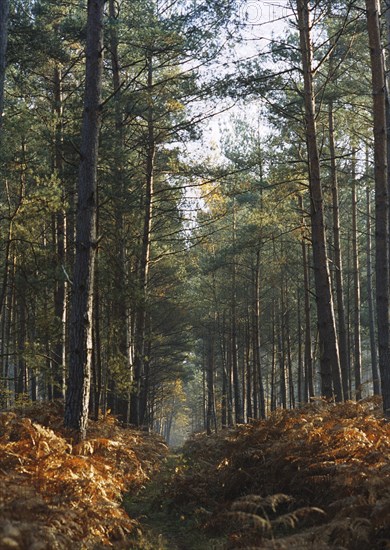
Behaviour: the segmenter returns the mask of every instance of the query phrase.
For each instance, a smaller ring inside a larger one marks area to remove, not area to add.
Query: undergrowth
[[[135,544],[138,550],[224,550],[224,539],[220,537],[214,537],[202,529],[203,518],[191,505],[187,507],[183,505],[178,508],[170,497],[171,490],[176,474],[186,464],[181,454],[171,454],[164,460],[161,468],[148,484],[139,491],[137,495],[131,494],[127,495],[124,502],[125,508],[131,517],[139,519],[142,529],[135,534]]]
[[[0,550],[13,549],[44,550],[101,548],[106,547],[129,548],[129,536],[138,529],[138,523],[127,515],[121,506],[122,494],[126,491],[134,491],[149,480],[149,476],[159,465],[167,449],[161,438],[133,430],[121,428],[113,416],[109,416],[97,422],[90,421],[87,439],[79,444],[74,444],[68,433],[62,428],[63,411],[61,403],[44,403],[26,407],[19,411],[0,413]]]
[[[224,550],[239,549],[306,550],[379,550],[390,549],[390,425],[382,418],[378,399],[370,399],[362,402],[333,405],[320,400],[295,411],[276,410],[269,419],[223,431],[213,436],[195,435],[185,444],[181,455],[169,455],[159,470],[168,449],[160,438],[120,427],[112,416],[91,425],[86,442],[76,445],[62,428],[62,411],[59,404],[46,404],[0,414],[0,549],[38,550],[115,548],[145,550]],[[126,490],[125,509],[121,505],[121,499]]]
[[[203,528],[212,533],[229,533],[225,548],[300,549],[313,548],[320,550],[329,548],[353,550],[369,550],[390,548],[390,425],[382,418],[377,400],[371,399],[356,404],[351,402],[340,405],[328,404],[321,401],[294,411],[277,410],[267,421],[259,421],[227,430],[213,436],[197,435],[188,441],[184,448],[185,463],[176,474],[174,482],[169,489],[169,495],[177,509],[192,507],[203,512]]]

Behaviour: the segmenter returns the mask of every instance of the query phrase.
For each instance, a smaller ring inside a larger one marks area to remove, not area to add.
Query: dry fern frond
[[[295,528],[300,521],[310,519],[314,516],[319,515],[325,516],[327,514],[322,509],[315,507],[303,507],[288,513],[284,514],[273,520],[271,522],[272,527],[284,527]]]
[[[64,436],[65,432],[62,428],[62,417],[56,415],[57,405],[47,404],[47,411],[41,403],[35,408],[30,406],[31,418],[23,418],[15,412],[0,414],[0,547],[27,549],[42,541],[40,548],[54,548],[67,550],[72,547],[92,548],[97,544],[114,545],[118,533],[124,534],[133,530],[136,522],[130,519],[120,506],[120,498],[123,491],[142,485],[165,454],[166,447],[159,437],[120,428],[113,420],[91,422],[89,432],[95,436],[74,448]],[[6,547],[11,531],[16,535]],[[37,418],[45,419],[45,426],[38,423]],[[11,522],[12,530],[8,529],[6,521]]]
[[[238,511],[233,511],[229,512],[226,512],[226,516],[239,524],[240,528],[245,530],[248,529],[264,533],[270,531],[272,527],[271,522],[267,519],[254,514]]]
[[[332,546],[337,545],[347,548],[367,548],[372,536],[372,526],[370,521],[365,518],[357,518],[353,520],[349,520],[346,517],[345,521],[338,522],[330,531],[328,539]]]
[[[233,511],[241,511],[256,514],[259,510],[263,511],[267,509],[271,509],[274,513],[279,505],[293,502],[294,500],[292,497],[281,493],[273,495],[269,495],[265,497],[262,497],[258,495],[247,495],[233,502],[231,509]]]
[[[390,538],[390,430],[390,424],[383,419],[379,398],[374,398],[356,403],[332,404],[322,400],[295,410],[276,410],[267,421],[255,421],[249,425],[227,430],[209,438],[199,435],[187,444],[190,466],[182,475],[173,497],[176,502],[193,501],[195,506],[200,504],[211,510],[232,505],[232,511],[252,513],[265,517],[273,509],[265,506],[263,499],[276,494],[291,495],[302,509],[321,509],[328,515],[314,514],[309,520],[321,526],[317,536],[324,539],[335,529],[347,530],[344,546],[351,550],[379,547],[379,540]],[[305,538],[297,542],[289,536],[282,538],[295,548],[311,547]],[[300,518],[287,515],[284,519],[272,517],[273,521],[290,525]],[[199,464],[198,458],[206,458],[213,466],[192,468],[191,464]],[[241,537],[240,548],[258,543]],[[363,518],[371,524],[369,530],[364,521],[360,526],[358,519]],[[282,545],[282,540],[276,538],[277,546]],[[289,505],[288,512],[297,514]],[[318,550],[317,540],[311,544]],[[261,544],[269,545],[264,538]]]

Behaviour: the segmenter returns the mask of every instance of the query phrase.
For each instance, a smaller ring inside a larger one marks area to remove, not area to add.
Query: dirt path
[[[137,550],[222,550],[223,544],[222,540],[208,538],[200,528],[199,524],[193,514],[188,513],[184,510],[178,510],[169,499],[169,487],[176,470],[182,463],[182,457],[178,454],[171,453],[165,460],[160,472],[136,495],[127,495],[124,500],[124,506],[131,517],[139,520],[142,528],[142,533],[136,543]]]

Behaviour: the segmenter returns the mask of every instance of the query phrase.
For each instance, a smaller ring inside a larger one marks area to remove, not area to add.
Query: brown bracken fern
[[[87,440],[75,446],[62,427],[62,410],[59,404],[44,403],[19,412],[0,413],[0,548],[59,550],[73,548],[96,548],[99,543],[110,547],[129,548],[125,540],[127,535],[137,528],[137,523],[128,517],[119,504],[123,491],[143,485],[166,451],[166,447],[159,437],[120,428],[115,419],[109,416],[98,422],[91,422]]]
[[[177,474],[175,484],[170,489],[178,506],[185,500],[193,502],[194,507],[201,506],[209,512],[204,528],[229,532],[226,548],[266,548],[294,550],[333,548],[352,550],[372,550],[390,548],[390,424],[383,418],[379,399],[375,398],[356,403],[352,402],[336,405],[320,400],[293,411],[277,410],[265,421],[258,421],[223,431],[210,437],[201,434],[193,437],[186,445],[185,450],[189,466]],[[202,457],[205,466],[199,464],[197,457]]]

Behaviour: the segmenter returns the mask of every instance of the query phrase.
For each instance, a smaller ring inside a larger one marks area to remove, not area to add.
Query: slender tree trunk
[[[115,187],[115,196],[113,202],[115,213],[116,237],[113,246],[113,278],[115,282],[115,290],[113,300],[113,316],[118,327],[116,341],[117,351],[124,361],[125,369],[127,373],[128,382],[130,386],[133,377],[131,355],[131,344],[130,311],[128,293],[128,270],[126,230],[126,187],[128,183],[125,176],[124,167],[126,163],[124,155],[124,136],[122,118],[120,84],[120,65],[118,45],[117,21],[120,9],[115,0],[109,0],[109,6],[110,24],[107,30],[110,47],[110,56],[112,75],[112,86],[114,95],[115,121],[115,130],[113,137],[115,145],[112,162],[112,174]],[[121,417],[128,422],[131,415],[131,393],[129,390],[127,399],[118,395],[119,407],[122,411]]]
[[[384,6],[384,12],[386,27],[386,45],[384,50],[383,61],[385,76],[386,91],[385,96],[386,122],[387,146],[387,170],[388,192],[388,198],[390,204],[390,76],[389,72],[390,60],[390,0],[381,1]],[[389,231],[390,233],[390,205],[389,203]],[[378,9],[380,10],[381,4],[380,0],[379,1]],[[390,264],[389,266],[389,283],[390,281]],[[389,253],[389,263],[390,261],[390,251]]]
[[[103,14],[104,0],[88,0],[85,94],[81,144],[81,158],[78,185],[78,199],[76,225],[76,253],[74,269],[70,321],[70,339],[69,372],[64,421],[66,427],[74,429],[80,439],[85,439],[87,426],[91,377],[93,311],[94,277],[94,267],[97,243],[96,226],[97,202],[97,174],[99,134],[101,122],[101,99],[103,56]]]
[[[387,168],[387,147],[385,81],[384,65],[380,32],[380,8],[378,0],[366,0],[367,22],[371,62],[372,78],[374,130],[374,141],[375,209],[376,221],[375,225],[376,241],[376,298],[378,333],[379,367],[381,378],[381,388],[383,399],[384,414],[390,418],[390,326],[389,293],[389,206]]]
[[[272,318],[271,339],[272,345],[271,368],[271,397],[270,408],[271,412],[275,410],[277,405],[276,396],[276,360],[277,348],[276,337],[275,316],[276,318],[275,311],[275,300],[273,297],[272,302]]]
[[[297,325],[298,337],[297,335],[298,343],[298,349],[297,370],[298,368],[297,377],[297,392],[298,406],[301,406],[304,401],[304,383],[303,385],[304,377],[303,373],[302,340],[302,331],[301,308],[301,296],[299,288],[297,290]]]
[[[4,105],[4,90],[5,78],[6,60],[7,40],[8,30],[9,8],[9,0],[2,0],[0,3],[0,132],[1,134]]]
[[[148,118],[147,141],[145,176],[145,194],[143,204],[143,230],[139,263],[138,282],[140,299],[137,309],[135,327],[134,358],[134,387],[131,406],[131,422],[136,425],[140,424],[143,413],[141,409],[141,398],[144,373],[145,340],[146,330],[147,287],[149,275],[151,232],[153,209],[154,177],[154,170],[156,149],[155,138],[153,104],[152,98],[153,90],[153,61],[152,54],[148,52],[147,59],[148,74],[147,89],[149,99]]]
[[[377,349],[375,327],[374,299],[373,296],[372,269],[372,265],[371,224],[371,205],[370,190],[368,186],[366,189],[366,229],[367,233],[366,248],[367,283],[367,293],[369,322],[370,346],[371,362],[371,367],[373,382],[373,387],[374,395],[381,395],[380,382],[380,376],[378,368]]]
[[[17,302],[17,319],[18,323],[17,332],[18,364],[17,373],[17,377],[15,381],[15,393],[16,397],[23,397],[23,395],[27,393],[27,369],[25,355],[25,349],[27,336],[26,331],[26,307],[22,295]],[[19,289],[20,294],[22,294],[24,289]]]
[[[287,364],[289,388],[289,407],[294,410],[295,406],[295,399],[294,382],[293,373],[292,358],[291,345],[290,326],[290,322],[289,311],[290,310],[286,309],[286,314],[285,319],[286,317],[285,327],[286,333],[285,331]],[[287,300],[287,283],[286,285],[286,302]],[[286,304],[286,308],[288,307]]]
[[[234,415],[234,403],[233,394],[234,396],[233,387],[233,378],[232,357],[232,353],[231,344],[229,336],[228,328],[226,325],[225,329],[225,333],[227,337],[227,342],[225,336],[225,346],[227,350],[227,393],[228,397],[227,401],[228,407],[227,406],[228,420],[228,426],[232,426],[235,424]]]
[[[237,345],[237,314],[236,310],[237,306],[236,270],[235,246],[236,232],[235,203],[233,198],[233,247],[232,270],[232,287],[231,310],[231,349],[232,371],[234,395],[235,417],[236,423],[244,423],[243,405],[242,396],[240,390],[239,370],[238,366]]]
[[[284,285],[283,274],[280,283],[280,312],[279,310],[280,325],[278,333],[278,352],[279,358],[280,380],[280,399],[282,408],[287,409],[287,371],[288,367],[287,363],[286,342],[286,308],[284,292]]]
[[[93,318],[93,350],[92,363],[93,385],[93,414],[94,420],[98,420],[99,418],[102,396],[102,367],[101,344],[100,315],[100,294],[98,282],[99,281],[98,272],[98,257],[97,255],[96,260],[95,274],[96,282],[94,289]]]
[[[247,321],[245,344],[245,359],[246,375],[245,379],[246,385],[246,408],[245,410],[247,422],[254,417],[253,402],[253,378],[254,366],[253,361],[251,361],[251,346],[253,336],[250,329],[251,309],[252,308],[248,307],[247,316],[248,323]]]
[[[352,203],[352,240],[353,262],[354,299],[354,314],[353,318],[354,326],[354,367],[355,389],[355,399],[360,400],[362,396],[361,386],[362,380],[361,334],[361,328],[360,319],[361,311],[360,286],[359,263],[358,237],[357,216],[356,172],[356,153],[354,149],[352,152],[352,195],[351,199]]]
[[[222,373],[222,384],[221,407],[221,418],[222,428],[226,428],[228,424],[228,375],[227,371],[226,350],[224,335],[224,331],[225,321],[224,316],[221,324],[220,316],[217,312],[218,341],[219,339]]]
[[[336,162],[336,153],[334,139],[334,127],[333,102],[330,100],[328,113],[329,125],[329,141],[331,168],[332,201],[333,221],[334,259],[337,305],[338,321],[338,334],[343,393],[346,399],[348,396],[349,360],[344,298],[344,281],[340,237],[339,193],[338,190],[338,182]]]
[[[9,13],[9,0],[3,0],[0,4],[0,151],[2,150],[3,138],[2,126],[3,124],[4,98],[7,41]],[[2,260],[3,264],[3,276],[2,287],[0,297],[0,315],[2,326],[2,335],[4,338],[6,323],[9,318],[9,312],[6,312],[4,306],[7,298],[8,288],[8,282],[10,266],[10,256],[12,225],[12,220],[10,208],[10,198],[7,183],[2,180],[0,185],[6,190],[9,208],[8,235],[5,247],[5,258]],[[9,375],[8,368],[8,359],[1,355],[1,368],[0,372],[4,379],[4,385],[0,383],[0,389],[4,387],[4,402],[7,406],[9,401],[8,385],[8,379]],[[0,349],[3,354],[7,346],[3,339],[0,345]]]
[[[312,62],[312,47],[310,31],[309,10],[309,0],[297,0],[298,17],[304,84],[305,113],[311,207],[312,241],[318,324],[320,345],[320,362],[322,394],[326,397],[342,401],[343,397],[339,355],[330,278],[329,265],[326,244],[323,201],[316,127],[316,114]]]
[[[206,358],[205,343],[203,340],[202,361],[202,409],[203,425],[203,429],[206,430],[207,428],[207,411],[206,388]]]
[[[53,227],[54,225],[53,237],[55,245],[55,253],[56,277],[54,293],[54,309],[58,330],[53,348],[53,390],[55,398],[63,398],[65,390],[66,337],[66,286],[63,268],[65,265],[65,247],[66,222],[64,210],[61,208],[53,217]],[[55,144],[54,165],[57,175],[61,182],[63,177],[62,139],[62,104],[61,73],[59,68],[55,66],[54,73],[54,110],[56,117],[56,127]]]
[[[9,283],[6,289],[4,300],[4,306],[1,313],[1,330],[0,353],[1,377],[2,375],[5,384],[1,386],[4,388],[4,395],[1,396],[0,407],[8,408],[10,404],[10,399],[11,383],[9,354],[11,339],[11,317],[14,289],[15,257],[12,255],[9,262],[9,276],[8,274]]]
[[[255,418],[257,418],[257,413],[260,418],[265,418],[265,402],[263,376],[261,361],[261,346],[260,323],[260,250],[257,250],[256,255],[256,259],[254,275],[254,297],[253,330],[253,355],[254,369],[253,384],[255,393],[254,400]]]
[[[304,351],[304,402],[307,403],[310,397],[314,397],[313,355],[312,348],[311,308],[310,299],[310,278],[308,258],[308,246],[306,243],[305,235],[303,235],[301,241],[303,278],[304,292],[304,310],[305,328]],[[302,228],[306,226],[304,213],[302,196],[299,196],[299,208],[302,214]]]

